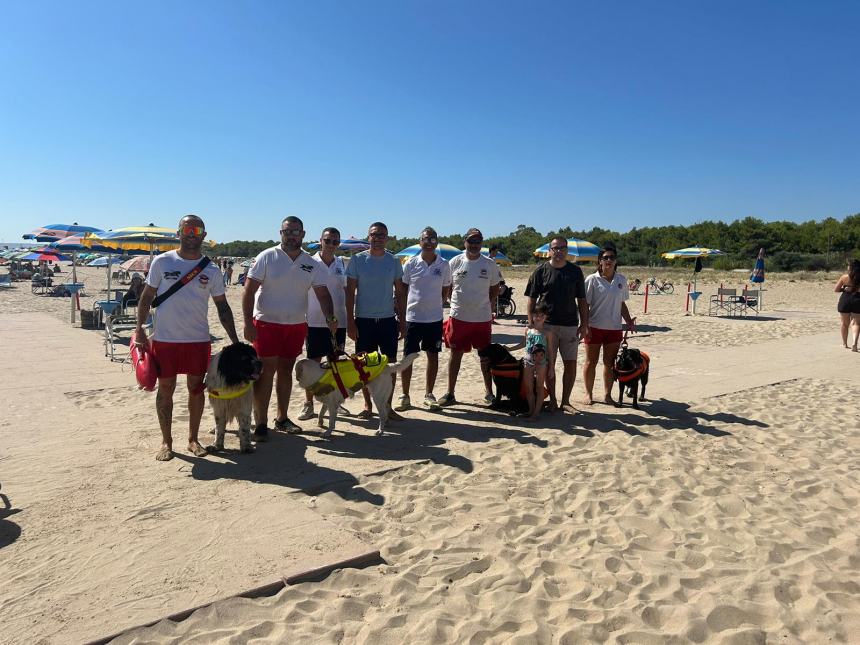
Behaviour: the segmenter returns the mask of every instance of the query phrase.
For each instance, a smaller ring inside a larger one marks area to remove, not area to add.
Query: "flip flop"
[[[198,457],[208,456],[208,452],[205,447],[198,443],[194,444],[189,444],[188,450],[195,456]]]
[[[368,410],[364,409],[355,416],[360,419],[367,420],[371,419],[373,417],[373,413]]]
[[[174,455],[171,449],[166,447],[162,447],[156,454],[156,460],[161,461],[168,461],[172,459]]]

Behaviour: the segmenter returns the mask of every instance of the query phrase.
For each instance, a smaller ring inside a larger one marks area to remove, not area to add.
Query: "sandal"
[[[365,409],[364,409],[355,416],[360,419],[367,420],[372,419],[373,415],[372,411]]]

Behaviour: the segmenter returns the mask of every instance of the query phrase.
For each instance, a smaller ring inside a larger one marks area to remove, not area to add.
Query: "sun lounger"
[[[11,275],[7,273],[7,274],[0,276],[0,287],[7,287],[11,289],[12,285],[11,283],[12,279]]]
[[[106,315],[105,320],[104,340],[105,348],[105,356],[109,356],[111,361],[119,360],[123,362],[128,359],[128,354],[123,355],[118,360],[116,352],[116,346],[122,335],[127,332],[133,333],[137,326],[136,316],[121,313],[121,307],[117,307],[111,314]],[[150,315],[144,326],[146,330],[152,327],[152,315]],[[107,313],[106,307],[104,312]]]

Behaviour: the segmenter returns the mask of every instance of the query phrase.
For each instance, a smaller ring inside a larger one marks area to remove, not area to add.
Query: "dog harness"
[[[650,360],[649,356],[644,352],[640,350],[639,354],[642,358],[641,362],[630,370],[620,370],[616,367],[614,371],[616,377],[619,382],[624,383],[634,380],[642,375],[648,368]]]
[[[324,375],[309,390],[312,394],[322,396],[337,388],[345,399],[351,394],[359,390],[381,373],[388,363],[387,356],[378,352],[370,352],[352,355],[330,362],[326,365]]]
[[[217,399],[228,400],[237,398],[245,394],[253,385],[253,381],[252,381],[236,389],[220,390],[209,389],[209,397]]]

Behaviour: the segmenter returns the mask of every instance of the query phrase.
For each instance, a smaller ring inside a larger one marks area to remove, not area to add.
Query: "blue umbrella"
[[[449,261],[458,255],[463,253],[463,250],[447,244],[439,244],[436,249],[436,253],[441,256],[444,260]],[[404,262],[410,258],[421,254],[422,249],[419,243],[405,248],[394,255]]]
[[[370,246],[367,240],[351,237],[350,238],[342,239],[341,243],[338,247],[338,250],[344,252],[351,252],[368,250]],[[313,250],[319,249],[321,243],[317,242],[312,242],[306,245],[308,249]]]
[[[52,224],[37,228],[30,233],[23,235],[23,239],[33,239],[40,242],[50,242],[76,235],[81,235],[90,232],[100,232],[103,230],[95,227],[79,225],[76,223],[71,224]]]
[[[115,264],[120,263],[124,260],[122,257],[104,256],[105,257],[100,257],[88,262],[86,266],[93,267],[102,267],[107,266],[110,264]]]
[[[757,283],[764,283],[765,279],[765,275],[764,258],[765,252],[763,248],[760,248],[753,271],[750,277],[750,282]]]
[[[567,261],[597,261],[600,250],[598,246],[590,242],[576,238],[568,238],[567,241],[568,248]],[[547,258],[551,258],[550,243],[543,245],[534,251],[534,256],[538,257]]]

